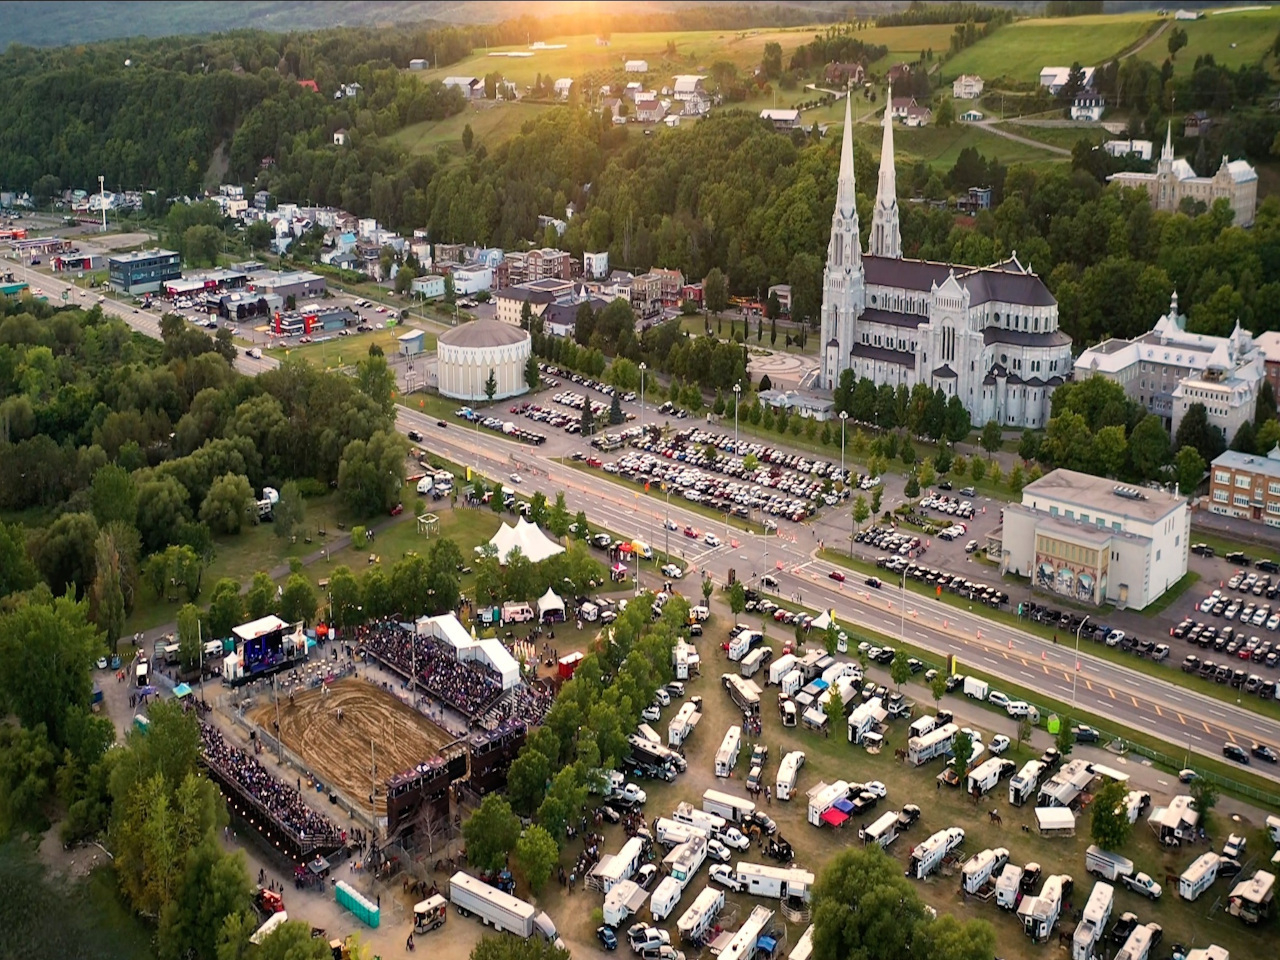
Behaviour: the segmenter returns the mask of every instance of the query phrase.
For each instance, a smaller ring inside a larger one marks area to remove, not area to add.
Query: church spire
[[[1170,162],[1174,160],[1174,155],[1171,134],[1171,120],[1169,120],[1167,128],[1166,140],[1162,151],[1161,160]]]
[[[851,111],[851,96],[846,94],[846,111],[843,132],[836,207],[836,215],[848,220],[856,218],[855,181]]]
[[[883,135],[877,192],[869,241],[868,254],[876,256],[890,258],[902,257],[898,206],[896,196],[896,174],[894,152],[892,104],[892,90],[890,85],[887,92],[883,124]]]

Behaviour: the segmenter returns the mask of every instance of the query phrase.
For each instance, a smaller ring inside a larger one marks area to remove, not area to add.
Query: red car
[[[402,503],[397,503],[390,511],[390,516],[397,516],[402,513],[404,508]]]
[[[598,468],[602,466],[602,462],[599,458],[591,457],[586,460],[586,463],[589,467]]]
[[[846,580],[846,576],[843,572],[836,570],[831,570],[828,575],[830,579],[840,582],[844,582]]]
[[[698,532],[693,528],[689,526],[686,526],[683,532],[684,536],[689,538],[696,539],[698,536]]]

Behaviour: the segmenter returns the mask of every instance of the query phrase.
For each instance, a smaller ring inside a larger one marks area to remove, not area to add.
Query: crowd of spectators
[[[359,638],[368,654],[408,678],[416,667],[418,684],[426,693],[463,714],[471,721],[476,721],[490,710],[503,693],[501,677],[486,665],[477,661],[459,661],[452,647],[433,638],[421,636],[395,622],[383,621],[361,628]]]
[[[311,809],[304,801],[299,790],[276,778],[252,755],[228,742],[219,730],[207,724],[200,724],[205,763],[259,803],[285,832],[298,838],[303,845],[339,845],[341,833],[339,828],[327,817]]]

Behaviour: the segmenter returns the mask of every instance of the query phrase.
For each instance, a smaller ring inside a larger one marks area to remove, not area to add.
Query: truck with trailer
[[[725,902],[723,890],[708,885],[698,895],[690,906],[677,921],[677,931],[682,942],[701,943],[712,928],[719,913],[723,910]]]
[[[807,819],[810,824],[818,827],[822,826],[822,815],[834,806],[838,801],[847,799],[850,791],[850,783],[842,780],[838,780],[830,784],[821,782],[811,789],[808,793]]]
[[[1188,901],[1194,901],[1216,881],[1221,856],[1214,852],[1208,852],[1195,859],[1179,877],[1178,891],[1181,898]]]
[[[967,774],[965,778],[965,788],[967,793],[972,796],[976,794],[985,795],[997,786],[1005,763],[1001,757],[993,757],[981,763]]]
[[[1046,942],[1061,913],[1064,880],[1069,879],[1062,875],[1053,875],[1047,878],[1039,895],[1025,897],[1016,910],[1027,935],[1036,943]]]
[[[476,916],[484,924],[492,927],[498,932],[510,932],[526,940],[537,933],[560,949],[564,949],[564,944],[549,916],[522,900],[495,888],[460,870],[451,877],[449,885],[449,899],[463,916]]]
[[[1012,806],[1023,806],[1028,800],[1036,797],[1040,778],[1046,769],[1046,765],[1039,760],[1031,760],[1026,762],[1010,781],[1009,788],[1009,801]]]
[[[955,736],[959,731],[959,727],[953,723],[948,723],[931,731],[923,737],[908,739],[908,762],[916,767],[939,757],[944,756],[951,751]]]
[[[875,845],[885,849],[897,838],[899,827],[899,813],[895,811],[890,811],[883,814],[868,826],[860,830],[859,835],[865,845]]]
[[[946,856],[963,842],[965,833],[961,827],[951,827],[937,832],[914,847],[911,852],[908,870],[908,875],[923,880],[939,867]]]
[[[741,659],[739,666],[740,675],[745,678],[750,678],[759,672],[765,660],[767,648],[757,647]]]
[[[1151,923],[1136,926],[1130,933],[1123,946],[1115,955],[1114,960],[1148,960],[1155,945],[1157,936],[1161,929],[1158,925]]]
[[[1009,858],[1009,851],[1004,848],[988,848],[970,858],[962,867],[962,890],[968,894],[976,894],[1005,866]]]
[[[1106,881],[1097,881],[1093,888],[1082,912],[1081,919],[1073,932],[1071,960],[1094,960],[1099,945],[1103,940],[1105,930],[1109,921],[1114,903],[1114,888]]]
[[[736,724],[729,727],[715,756],[714,762],[715,776],[722,778],[726,778],[730,776],[738,760],[741,746],[741,726]]]
[[[1230,915],[1238,917],[1247,924],[1256,924],[1270,917],[1274,911],[1274,900],[1275,874],[1259,868],[1250,879],[1235,883],[1228,896],[1227,911]]]
[[[669,723],[667,743],[669,747],[676,748],[680,747],[693,732],[701,718],[701,714],[696,703],[688,701],[681,705],[679,710]]]
[[[779,801],[790,800],[795,790],[800,768],[805,764],[805,754],[801,751],[791,751],[782,758],[777,776],[775,795]]]
[[[783,677],[795,669],[800,660],[793,654],[785,654],[770,663],[768,670],[768,684],[777,685],[781,683]]]
[[[736,706],[745,715],[758,717],[760,709],[760,689],[753,681],[731,673],[722,674],[722,682]]]
[[[1016,909],[1022,897],[1022,882],[1025,870],[1020,866],[1009,863],[1003,869],[998,876],[996,882],[996,903],[999,908],[1011,911]]]
[[[783,899],[794,898],[807,902],[815,879],[813,873],[796,867],[778,867],[747,862],[737,862],[734,876],[742,885],[745,893],[755,896]]]
[[[1145,873],[1137,872],[1132,861],[1112,852],[1103,850],[1096,845],[1090,845],[1086,851],[1085,858],[1087,871],[1105,880],[1115,883],[1120,883],[1134,891],[1142,894],[1150,899],[1158,899],[1162,893],[1162,887]]]
[[[755,810],[755,804],[749,800],[731,795],[715,789],[709,789],[704,792],[702,808],[705,812],[717,815],[732,823],[741,823],[754,814]]]

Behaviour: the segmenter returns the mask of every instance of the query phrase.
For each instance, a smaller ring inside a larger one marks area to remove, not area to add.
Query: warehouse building
[[[1187,572],[1190,529],[1190,510],[1187,498],[1153,489],[1118,485],[1114,481],[1061,468],[1024,487],[1021,503],[1005,506],[999,556],[1001,570],[1031,579],[1033,586],[1084,603],[1143,609],[1174,586]]]

